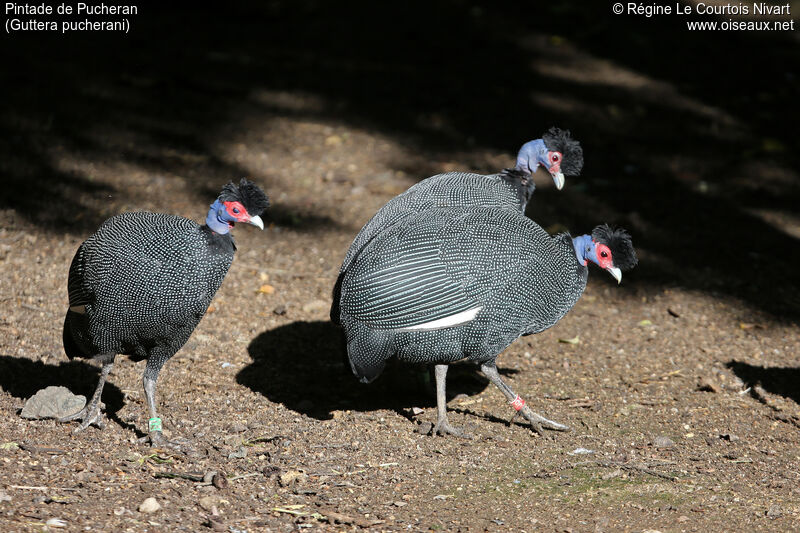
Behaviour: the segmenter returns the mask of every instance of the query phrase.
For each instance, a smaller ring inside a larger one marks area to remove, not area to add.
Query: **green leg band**
[[[154,418],[150,418],[149,421],[149,430],[150,432],[157,431],[162,431],[162,422],[160,418],[156,417]]]

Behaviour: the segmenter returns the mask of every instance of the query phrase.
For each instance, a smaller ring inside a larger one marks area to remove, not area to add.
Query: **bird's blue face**
[[[236,222],[241,222],[251,224],[256,226],[263,230],[264,228],[262,220],[259,216],[250,216],[245,207],[239,201],[222,201],[218,198],[210,207],[206,222],[211,229],[218,233],[222,234],[227,233]]]
[[[551,175],[558,190],[564,186],[564,175],[561,171],[561,163],[564,155],[559,152],[549,150],[542,139],[538,139],[529,142],[522,146],[518,154],[517,161],[517,169],[533,174],[541,164]]]
[[[585,266],[588,261],[592,261],[600,267],[606,270],[619,282],[621,282],[621,273],[620,269],[614,266],[612,254],[610,248],[604,244],[595,242],[590,235],[583,235],[573,239],[573,244],[578,260]]]

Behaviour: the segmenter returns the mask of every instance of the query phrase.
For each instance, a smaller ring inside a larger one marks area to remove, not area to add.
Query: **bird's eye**
[[[601,251],[601,257],[606,258],[607,258],[609,254],[605,251]]]
[[[238,208],[233,208],[233,212],[236,214],[240,214],[238,213],[240,212]]]
[[[559,156],[556,154],[555,153],[552,157],[552,159],[555,163],[556,162],[559,160]]]

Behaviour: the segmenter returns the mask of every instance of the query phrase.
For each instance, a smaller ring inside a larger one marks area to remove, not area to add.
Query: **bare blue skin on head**
[[[558,190],[562,188],[564,184],[564,176],[560,170],[560,163],[554,166],[549,156],[551,152],[547,147],[542,139],[538,139],[529,142],[523,145],[518,153],[516,164],[516,169],[520,170],[527,173],[534,174],[540,165],[551,174]]]
[[[216,233],[223,235],[228,233],[231,226],[235,221],[228,213],[222,201],[221,202],[218,198],[210,207],[206,220],[206,223],[210,229]]]
[[[573,239],[573,245],[575,249],[576,255],[579,261],[583,265],[587,265],[587,260],[591,260],[596,263],[596,256],[595,245],[590,235],[582,235]]]

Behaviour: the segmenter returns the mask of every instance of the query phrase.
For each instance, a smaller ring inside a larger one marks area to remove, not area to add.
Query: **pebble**
[[[74,395],[68,388],[61,386],[50,386],[46,388],[39,390],[36,394],[27,400],[20,414],[21,418],[30,419],[60,418],[72,415],[80,411],[86,404],[86,398],[81,395]]]
[[[51,518],[46,521],[46,526],[54,528],[62,528],[67,527],[67,523],[63,520],[56,518]]]
[[[0,491],[0,503],[4,502],[5,501],[12,501],[12,497],[10,496],[5,492],[1,490]]]
[[[783,515],[783,511],[781,510],[780,506],[776,505],[771,505],[767,511],[765,513],[768,518],[775,519],[780,517]]]
[[[718,393],[721,391],[720,387],[716,384],[709,378],[706,377],[701,379],[698,384],[698,391],[703,391],[707,392]]]
[[[653,442],[653,446],[657,448],[670,448],[675,446],[675,442],[669,438],[665,436],[659,436],[654,438]]]
[[[414,432],[420,434],[424,435],[428,435],[433,429],[433,425],[429,422],[423,422],[415,427]]]
[[[154,513],[160,510],[161,506],[155,498],[149,497],[142,502],[137,510],[140,512],[149,514]]]
[[[592,450],[582,447],[578,447],[580,448],[577,448],[571,452],[567,452],[568,455],[585,455],[592,454],[596,453]]]
[[[302,309],[306,313],[328,312],[330,306],[330,302],[321,300],[314,300],[305,304]]]
[[[206,496],[197,501],[200,507],[207,512],[212,513],[216,508],[218,504],[218,499],[214,497],[210,496]]]
[[[295,470],[291,470],[284,473],[279,476],[279,481],[282,486],[287,486],[293,483],[302,484],[308,479],[308,475],[303,472]]]
[[[238,450],[234,452],[229,453],[227,457],[229,458],[227,459],[243,458],[247,457],[247,452],[248,454],[247,448],[243,447],[245,446],[240,446]]]

